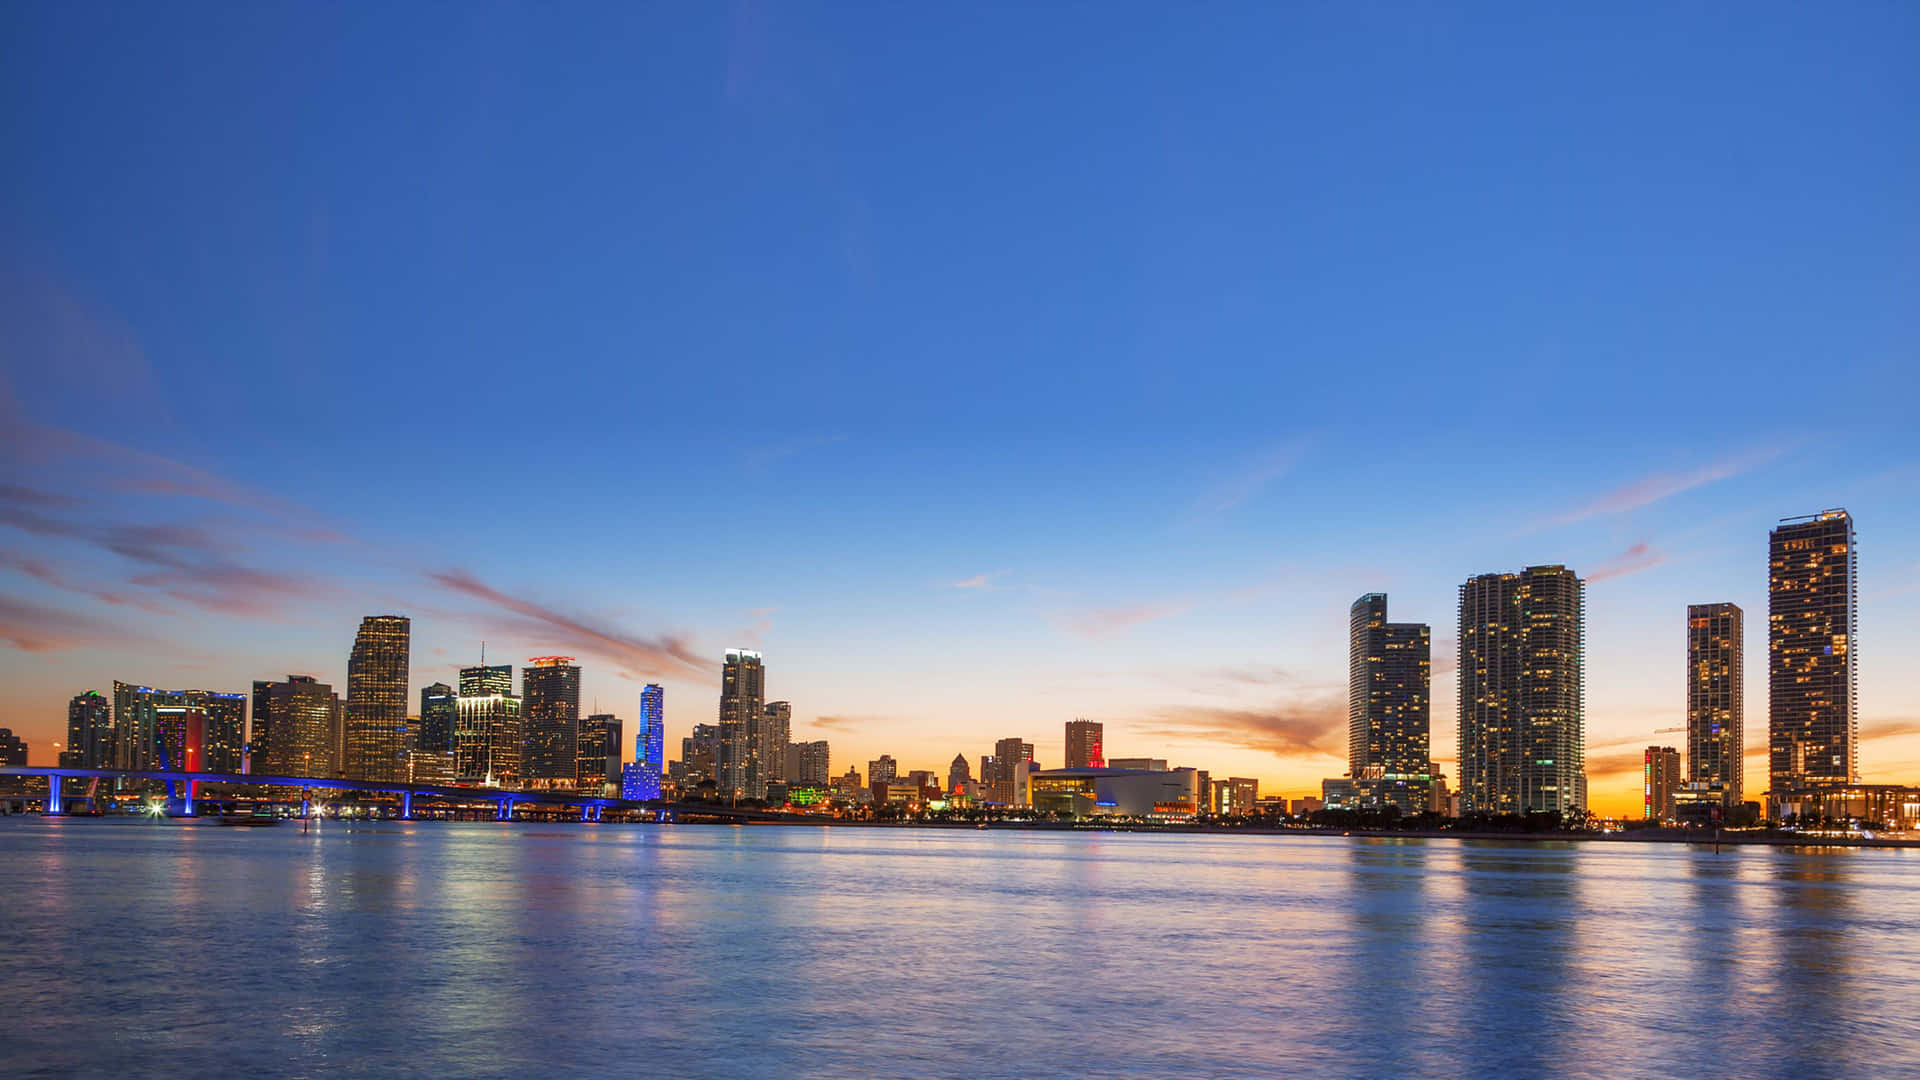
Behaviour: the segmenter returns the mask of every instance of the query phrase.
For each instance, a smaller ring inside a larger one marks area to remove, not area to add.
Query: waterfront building
[[[767,781],[791,778],[786,770],[787,750],[791,742],[791,704],[786,701],[767,702],[764,707],[761,736],[761,759],[764,765],[764,776]]]
[[[1108,761],[1108,768],[1124,770],[1169,771],[1168,759],[1139,758],[1115,758]]]
[[[581,670],[570,656],[543,656],[529,659],[521,672],[524,739],[522,773],[525,786],[541,788],[572,787],[578,770],[579,701]]]
[[[730,798],[759,798],[764,796],[764,771],[762,763],[764,711],[764,662],[760,652],[742,649],[730,649],[725,652],[719,710],[715,768],[719,795]]]
[[[1743,800],[1744,714],[1743,611],[1733,603],[1690,604],[1687,613],[1687,765],[1690,785],[1708,785],[1722,793],[1725,811],[1737,808]]]
[[[248,772],[261,775],[301,777],[327,777],[337,775],[336,734],[345,706],[329,684],[320,683],[313,676],[289,674],[283,682],[256,680],[252,687],[252,715]]]
[[[19,767],[29,766],[29,753],[27,743],[7,728],[0,728],[0,765]]]
[[[1553,812],[1573,820],[1583,819],[1587,808],[1584,712],[1584,582],[1562,565],[1542,565],[1514,573],[1485,574],[1470,579],[1459,588],[1459,697],[1460,790],[1463,814]]]
[[[812,787],[825,787],[832,782],[829,743],[824,739],[795,744],[798,754],[798,771],[792,776],[797,784]]]
[[[1076,818],[1129,817],[1160,821],[1182,821],[1192,819],[1203,804],[1196,770],[1182,769],[1168,771],[1107,768],[1035,770],[1024,776],[1034,811]]]
[[[1067,721],[1065,728],[1065,764],[1067,768],[1104,768],[1106,764],[1103,749],[1103,723],[1081,719]]]
[[[890,755],[882,754],[879,758],[869,762],[868,772],[869,784],[879,783],[893,780],[897,774],[897,762]]]
[[[1209,810],[1213,815],[1222,816],[1246,815],[1253,812],[1259,799],[1257,779],[1235,777],[1224,780],[1211,782]]]
[[[950,766],[948,776],[947,792],[956,792],[961,790],[963,784],[970,782],[972,778],[971,772],[965,754],[957,754]]]
[[[1669,824],[1677,819],[1675,794],[1682,785],[1681,758],[1678,750],[1672,747],[1648,746],[1643,756],[1643,819]]]
[[[622,783],[621,722],[615,714],[592,714],[581,721],[576,742],[576,758],[573,785],[575,790],[584,794],[599,794],[609,782]]]
[[[1769,534],[1769,782],[1777,803],[1781,793],[1828,785],[1851,785],[1857,778],[1857,562],[1853,520],[1843,508],[1785,520]]]
[[[1404,814],[1424,812],[1430,799],[1430,628],[1424,623],[1388,623],[1386,594],[1372,593],[1361,596],[1350,608],[1348,734],[1349,776],[1378,782],[1374,789],[1379,799],[1399,807]]]
[[[460,695],[456,699],[454,742],[454,765],[457,783],[517,787],[521,778],[524,719],[522,699],[510,693],[512,682],[511,665],[465,667],[459,674]]]
[[[110,699],[95,690],[87,690],[70,700],[67,733],[67,747],[59,756],[59,766],[71,768],[110,768],[114,766],[114,752],[112,706]]]
[[[352,778],[391,782],[403,780],[407,772],[410,743],[406,722],[410,655],[410,620],[402,615],[364,616],[356,635],[348,662],[344,774]]]
[[[420,690],[420,710],[415,743],[417,751],[432,753],[439,752],[452,753],[457,696],[453,687],[440,681]]]

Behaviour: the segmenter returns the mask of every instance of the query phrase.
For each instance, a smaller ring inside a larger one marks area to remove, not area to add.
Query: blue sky
[[[885,751],[925,768],[1020,733],[1056,762],[1064,719],[1105,718],[1109,743],[1301,791],[1339,768],[1321,732],[1344,677],[1345,606],[1362,591],[1387,590],[1395,616],[1436,627],[1435,749],[1451,754],[1453,590],[1470,573],[1561,561],[1588,575],[1595,800],[1632,784],[1597,774],[1679,718],[1683,605],[1731,598],[1749,610],[1749,744],[1764,742],[1764,534],[1776,518],[1845,504],[1862,532],[1864,769],[1920,778],[1919,686],[1896,666],[1920,641],[1902,606],[1920,595],[1920,442],[1914,421],[1920,234],[1920,14],[1899,5],[1752,5],[1635,11],[1325,6],[591,6],[409,5],[399,10],[194,5],[123,9],[16,4],[0,13],[0,132],[18,152],[0,181],[0,331],[8,415],[3,724],[50,741],[72,692],[113,680],[230,685],[301,670],[340,680],[357,615],[393,609],[415,617],[417,684],[477,654],[577,653],[603,706],[630,717],[640,680],[666,680],[670,738],[711,717],[720,650],[757,643],[801,730],[833,738],[837,768]]]

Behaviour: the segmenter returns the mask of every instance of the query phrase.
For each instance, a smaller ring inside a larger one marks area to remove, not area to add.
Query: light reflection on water
[[[259,830],[14,817],[0,822],[0,997],[7,1018],[0,1072],[10,1076],[209,1074],[363,1077],[410,1075],[937,1076],[1372,1076],[1881,1075],[1920,1067],[1912,1003],[1920,989],[1920,853],[1329,838],[857,829],[400,824]]]

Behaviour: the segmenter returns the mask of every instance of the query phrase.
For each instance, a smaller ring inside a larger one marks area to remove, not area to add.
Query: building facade
[[[59,756],[59,765],[70,768],[114,768],[114,750],[112,708],[111,700],[97,691],[89,689],[70,700],[67,733],[67,746]]]
[[[725,653],[719,709],[715,768],[719,795],[733,798],[764,798],[765,778],[761,757],[763,746],[765,672],[763,658],[758,651],[731,649]]]
[[[1103,723],[1081,719],[1076,719],[1065,723],[1065,768],[1106,768],[1104,751]]]
[[[1857,780],[1857,562],[1853,520],[1843,508],[1786,520],[1769,535],[1769,779],[1771,792],[1798,791],[1829,784],[1848,785]]]
[[[1648,746],[1643,755],[1643,819],[1670,824],[1676,820],[1676,794],[1683,784],[1681,758],[1678,750],[1672,747]]]
[[[254,681],[252,689],[252,725],[250,734],[248,772],[261,775],[297,777],[321,777],[338,775],[336,733],[344,713],[344,704],[331,686],[306,675],[288,675],[285,681]]]
[[[1584,582],[1563,565],[1528,566],[1521,573],[1485,574],[1470,579],[1459,588],[1459,700],[1460,794],[1463,815],[1551,812],[1582,819],[1587,809],[1584,714]]]
[[[1687,765],[1690,784],[1709,785],[1722,794],[1725,809],[1737,808],[1743,800],[1744,715],[1743,610],[1733,603],[1689,604],[1687,616]]]
[[[346,703],[345,774],[352,778],[394,782],[406,780],[411,742],[406,724],[410,657],[410,620],[396,615],[364,616],[349,655]]]
[[[1348,733],[1349,777],[1374,781],[1380,796],[1410,814],[1425,811],[1431,785],[1430,742],[1430,709],[1431,633],[1427,624],[1387,622],[1387,595],[1372,592],[1357,599],[1350,609]]]
[[[570,656],[544,656],[529,659],[521,672],[524,737],[522,772],[526,785],[542,787],[570,787],[577,781],[580,716],[579,706],[581,671]]]

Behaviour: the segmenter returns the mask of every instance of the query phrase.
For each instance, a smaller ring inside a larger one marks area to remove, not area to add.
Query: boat
[[[222,826],[275,826],[280,824],[280,819],[269,814],[257,813],[232,813],[219,815],[218,824]]]

